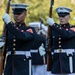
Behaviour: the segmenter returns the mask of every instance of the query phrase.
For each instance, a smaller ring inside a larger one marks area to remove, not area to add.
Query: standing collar
[[[66,24],[60,24],[62,28],[63,26],[65,28],[66,27],[70,27],[70,24],[68,23]]]
[[[24,23],[15,23],[17,27],[26,26],[26,24]]]

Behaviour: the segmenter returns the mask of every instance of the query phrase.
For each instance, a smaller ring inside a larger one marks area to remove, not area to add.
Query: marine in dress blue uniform
[[[47,68],[46,68],[47,66],[46,66],[46,55],[44,54],[44,55],[40,55],[39,50],[38,49],[36,50],[36,49],[35,50],[32,49],[31,51],[31,56],[32,56],[32,73],[33,73],[33,75],[47,75]],[[34,27],[37,33],[40,35],[41,35],[41,32],[43,36],[45,35],[46,36],[46,32],[43,30],[43,27],[45,27],[44,24],[41,24],[40,22],[31,22],[29,24],[30,27]],[[41,30],[40,30],[40,24],[41,24],[41,26],[42,27]],[[41,31],[39,32],[39,31]],[[46,38],[46,37],[45,38]],[[41,69],[41,70],[40,70]]]
[[[15,23],[12,22],[9,15],[6,13],[4,14],[2,18],[3,18],[3,19],[6,24],[6,28],[8,29],[7,38],[7,48],[6,46],[8,57],[7,55],[6,67],[5,65],[4,75],[31,75],[29,71],[30,67],[29,69],[29,60],[31,59],[31,55],[30,50],[32,49],[36,49],[40,47],[43,42],[45,45],[45,38],[42,36],[38,35],[33,27],[27,27],[24,21],[25,18],[23,18],[20,16],[23,16],[24,13],[25,15],[27,10],[28,4],[11,4],[14,16]],[[19,17],[21,17],[21,18],[19,19]],[[21,19],[21,21],[19,21],[19,20]]]
[[[47,23],[51,26],[52,32],[52,38],[53,36],[52,40],[53,38],[52,52],[54,52],[53,57],[52,68],[51,73],[52,71],[52,75],[62,75],[60,74],[65,75],[75,75],[75,47],[74,42],[75,44],[74,40],[75,42],[75,27],[71,25],[70,24],[68,21],[70,17],[70,12],[73,11],[69,8],[61,6],[61,7],[56,8],[56,11],[58,14],[60,22],[60,24],[55,23],[53,19],[52,18],[48,18],[47,21]],[[67,21],[64,21],[65,20]]]

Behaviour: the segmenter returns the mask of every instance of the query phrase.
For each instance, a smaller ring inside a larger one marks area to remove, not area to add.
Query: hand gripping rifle
[[[52,27],[48,26],[48,36],[46,44],[47,50],[47,71],[51,71],[52,65],[52,58],[51,51],[52,39],[51,28]],[[52,7],[54,3],[54,0],[51,0],[50,10],[49,13],[49,17],[52,17],[52,11],[53,7]]]
[[[6,52],[7,39],[7,28],[5,27],[5,23],[4,23],[2,35],[2,39],[5,43],[1,51],[0,52],[0,75],[2,75],[4,67],[5,60]],[[10,14],[9,13],[10,5],[10,1],[12,0],[8,0],[6,11],[6,13]]]
[[[42,18],[40,16],[39,21],[40,19],[40,30],[42,30],[42,24],[44,23]]]
[[[42,24],[44,24],[44,22],[42,18],[41,17],[39,18],[40,22],[40,30],[42,30]],[[46,59],[44,54],[43,59],[43,63],[46,64]],[[41,31],[40,35],[44,36],[45,38],[45,36]]]
[[[9,13],[10,7],[10,1],[12,0],[8,0],[6,11],[6,13],[10,14]],[[2,39],[4,37],[5,39],[6,31],[5,22],[4,25],[2,35]]]

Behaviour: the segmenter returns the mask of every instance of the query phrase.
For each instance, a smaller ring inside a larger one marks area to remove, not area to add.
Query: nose
[[[60,17],[58,18],[62,20],[64,18],[65,17]]]
[[[13,15],[16,16],[18,16],[18,14]]]

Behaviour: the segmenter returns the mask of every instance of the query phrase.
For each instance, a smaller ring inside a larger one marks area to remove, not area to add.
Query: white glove
[[[37,34],[41,34],[42,33],[44,35],[48,34],[45,32],[47,31],[41,30],[40,29],[37,33]]]
[[[47,32],[48,31],[48,27],[43,24],[42,25],[42,29],[46,31]]]
[[[4,46],[5,42],[0,42],[0,48],[2,48]]]
[[[6,13],[5,13],[2,18],[7,25],[9,22],[11,22],[11,20],[10,16]]]
[[[44,46],[43,42],[39,48],[39,53],[42,57],[43,56],[46,54]]]
[[[47,18],[47,23],[51,26],[55,23],[53,19],[51,18]]]
[[[4,46],[5,42],[2,41],[4,40],[0,38],[0,49]]]

